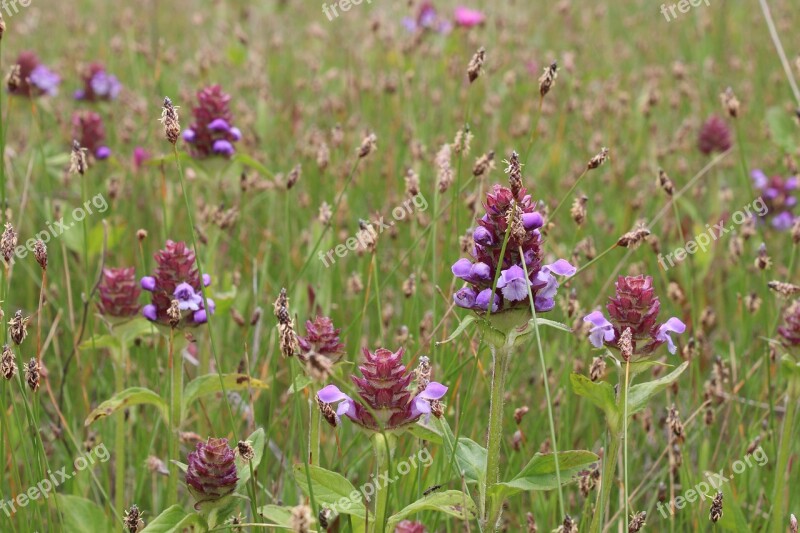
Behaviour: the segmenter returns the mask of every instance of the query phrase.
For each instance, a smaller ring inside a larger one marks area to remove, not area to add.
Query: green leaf
[[[414,436],[419,439],[441,445],[443,441],[441,433],[436,429],[425,424],[421,420],[416,423],[406,427],[406,430]]]
[[[687,360],[671,373],[659,379],[644,383],[632,386],[628,392],[628,417],[637,413],[645,408],[650,399],[665,389],[670,385],[677,380],[680,375],[685,371],[689,364]]]
[[[143,337],[152,333],[157,333],[152,324],[145,320],[139,320],[135,319],[120,324],[114,325],[112,331],[108,334],[94,336],[82,342],[78,347],[82,350],[86,350],[94,348],[118,348],[122,345],[130,346],[135,339]]]
[[[788,153],[792,153],[798,144],[794,132],[795,128],[794,119],[780,107],[772,107],[767,112],[766,119],[771,136],[775,143]]]
[[[211,394],[221,392],[222,388],[219,374],[208,374],[199,377],[188,383],[184,389],[183,410],[185,412],[191,404],[199,398]],[[252,389],[268,389],[268,383],[250,377],[244,374],[223,374],[222,379],[226,392],[237,391]]]
[[[478,510],[475,504],[469,496],[462,492],[457,490],[449,490],[444,492],[435,493],[430,496],[424,497],[409,505],[389,518],[387,530],[392,531],[397,524],[407,517],[426,510],[437,511],[448,515],[460,520],[466,520],[471,521],[477,519],[478,515]]]
[[[458,337],[462,335],[467,328],[468,327],[479,319],[476,315],[471,314],[462,319],[459,325],[456,329],[446,340],[436,343],[437,346],[449,343]]]
[[[136,405],[142,405],[144,404],[156,406],[166,421],[168,418],[168,407],[166,402],[156,393],[148,389],[140,387],[132,387],[118,393],[98,406],[89,414],[84,423],[86,427],[97,421],[98,419],[106,417],[121,409],[127,408]]]
[[[243,165],[252,168],[261,173],[265,175],[270,177],[274,177],[274,173],[268,169],[261,163],[249,156],[242,153],[238,153],[234,156],[234,160],[237,161]]]
[[[237,455],[236,463],[237,467],[237,474],[239,479],[238,483],[238,487],[243,487],[250,480],[251,472],[251,466],[254,473],[260,464],[264,454],[266,442],[266,436],[263,428],[259,428],[246,439],[252,445],[255,454],[253,458],[250,462],[245,461]]]
[[[574,373],[570,375],[570,380],[573,391],[576,394],[587,399],[594,405],[602,410],[605,414],[608,425],[613,429],[618,428],[620,416],[616,401],[614,389],[610,384],[604,381],[594,382],[587,377],[582,375]]]
[[[455,466],[458,471],[455,475],[460,478],[462,475],[467,482],[473,482],[481,484],[485,475],[487,460],[487,451],[475,442],[465,437],[458,438],[458,444],[446,420],[442,417],[437,419],[441,430],[443,443],[445,446],[446,457],[449,464],[453,464],[455,455]]]
[[[339,474],[314,465],[296,464],[293,469],[295,481],[305,494],[309,495],[308,480],[305,469],[308,468],[314,495],[317,504],[323,504],[333,509],[339,514],[347,514],[366,519],[367,511],[362,501],[362,495],[348,480]]]
[[[289,394],[293,394],[294,392],[303,390],[314,381],[311,378],[304,374],[298,374],[295,378],[294,383],[289,387],[288,392]]]
[[[58,505],[64,520],[63,525],[64,531],[111,531],[115,530],[114,525],[105,513],[102,507],[92,501],[77,496],[69,495],[56,494],[58,501]]]
[[[207,525],[199,514],[195,513],[187,513],[180,505],[173,505],[164,511],[146,526],[142,531],[144,533],[180,533],[191,526],[198,526],[199,531],[207,531]],[[113,528],[104,531],[113,531]],[[74,530],[77,531],[89,531],[87,530]],[[71,529],[65,529],[68,531],[74,531]]]
[[[556,464],[555,454],[541,454],[537,453],[523,469],[511,481],[498,484],[493,487],[492,492],[501,497],[506,497],[522,491],[544,491],[558,488],[558,480],[556,474]],[[558,452],[558,459],[559,470],[562,486],[574,480],[579,472],[588,468],[600,458],[588,450]]]
[[[633,380],[637,376],[642,373],[654,367],[658,366],[669,367],[673,366],[656,360],[639,360],[641,361],[630,362],[629,366],[630,368],[630,379]]]
[[[270,504],[262,507],[257,510],[260,515],[272,523],[276,524],[276,525],[291,529],[292,525],[292,519],[291,517],[292,507],[283,507]]]

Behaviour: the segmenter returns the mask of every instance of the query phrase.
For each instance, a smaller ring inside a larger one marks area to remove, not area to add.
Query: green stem
[[[170,386],[171,391],[170,400],[170,431],[171,435],[169,456],[171,460],[167,499],[169,507],[177,503],[178,481],[180,471],[174,461],[180,461],[180,436],[182,395],[183,391],[182,374],[183,367],[180,345],[176,351],[174,333],[172,332],[170,338],[170,352],[169,359],[171,375]]]
[[[387,477],[391,477],[391,458],[394,452],[395,444],[393,436],[383,433],[375,433],[372,439],[376,462],[376,474],[374,480],[376,485],[375,520],[373,531],[377,533],[384,533],[388,516],[389,484],[385,484],[381,481]]]
[[[513,344],[506,344],[499,348],[490,344],[493,358],[492,365],[492,380],[490,398],[489,427],[487,447],[487,466],[481,503],[481,514],[487,528],[495,531],[502,507],[502,499],[488,497],[493,488],[499,481],[499,469],[500,453],[503,437],[503,410],[505,386],[510,358],[513,351]]]
[[[783,499],[787,486],[786,475],[792,444],[792,439],[796,409],[800,395],[800,383],[797,378],[792,377],[790,382],[782,430],[773,490],[773,520],[771,529],[773,533],[784,533],[787,529],[787,525],[784,521]]]
[[[309,464],[316,466],[318,466],[320,462],[319,456],[320,454],[320,432],[321,418],[320,411],[316,403],[314,396],[312,395],[309,399],[310,422],[309,423]]]
[[[126,465],[126,428],[125,411],[121,410],[117,415],[115,424],[115,508],[118,513],[122,514],[125,510],[125,493]],[[115,388],[117,393],[121,392],[125,386],[125,369],[127,358],[127,347],[123,343],[119,351],[114,370],[115,380]]]
[[[603,460],[603,468],[600,481],[600,488],[597,495],[595,509],[590,528],[590,533],[601,533],[605,514],[610,498],[611,489],[616,470],[617,458],[621,442],[619,436],[609,429],[608,432],[608,445],[604,451]]]

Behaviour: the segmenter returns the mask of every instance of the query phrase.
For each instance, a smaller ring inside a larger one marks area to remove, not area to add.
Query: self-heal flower
[[[458,6],[455,10],[454,18],[457,26],[468,28],[478,26],[484,23],[486,19],[485,15],[481,12],[477,10],[462,6]]]
[[[72,133],[74,139],[78,140],[79,144],[84,148],[97,160],[103,160],[108,158],[111,154],[111,150],[105,143],[106,134],[102,118],[98,113],[88,111],[86,112],[77,112],[73,114],[72,121],[73,129]]]
[[[140,306],[138,301],[141,291],[137,284],[134,268],[104,268],[98,290],[99,296],[98,309],[103,316],[116,318],[129,318],[134,316],[139,312]]]
[[[653,279],[649,276],[629,277],[619,277],[616,284],[616,294],[609,301],[606,307],[610,317],[610,321],[599,311],[594,311],[585,316],[583,321],[590,324],[589,340],[593,346],[599,348],[604,345],[618,350],[622,349],[620,342],[623,331],[630,330],[630,337],[626,342],[626,347],[634,355],[648,355],[661,345],[666,344],[670,353],[675,353],[677,349],[671,334],[683,334],[687,326],[679,319],[673,316],[663,323],[657,322],[660,311],[660,301],[653,290]]]
[[[445,396],[448,387],[436,382],[426,382],[423,387],[409,387],[414,374],[406,371],[406,367],[402,363],[403,349],[394,352],[381,347],[373,353],[364,348],[365,362],[359,367],[363,377],[350,376],[356,386],[358,397],[354,399],[334,385],[327,385],[316,394],[323,413],[333,405],[336,405],[334,424],[338,423],[340,417],[345,416],[362,427],[372,431],[401,429],[405,426],[415,422],[424,415],[434,414],[433,405]]]
[[[523,269],[516,265],[512,265],[510,268],[502,271],[497,283],[497,286],[501,291],[504,297],[511,301],[519,301],[528,297],[528,287],[533,283],[526,277]]]
[[[230,494],[235,490],[238,479],[234,452],[228,445],[227,438],[210,438],[205,442],[197,443],[195,451],[188,454],[186,477],[186,484],[198,504],[203,502],[216,501]]]
[[[181,312],[180,326],[191,327],[206,323],[208,319],[208,313],[214,314],[215,304],[211,298],[206,298],[208,309],[205,308],[202,290],[210,285],[211,279],[207,273],[201,278],[196,266],[194,253],[184,242],[167,241],[165,248],[154,255],[157,266],[154,276],[144,276],[140,282],[141,288],[151,293],[151,303],[142,308],[142,313],[148,320],[165,325],[170,324],[169,312],[173,301],[177,302],[177,311]]]
[[[214,85],[203,89],[197,93],[198,104],[192,110],[194,121],[182,134],[184,141],[189,144],[191,154],[196,158],[205,158],[215,155],[230,157],[235,153],[234,143],[240,140],[242,136],[241,131],[233,125],[233,118],[230,109],[231,96],[222,91],[220,85]]]
[[[753,183],[761,192],[762,209],[759,210],[758,215],[765,218],[770,217],[770,223],[776,230],[783,231],[791,229],[796,217],[793,212],[798,202],[796,192],[800,186],[800,177],[796,176],[788,177],[775,176],[769,177],[761,170],[756,169],[751,173]]]
[[[92,63],[82,74],[83,87],[75,91],[74,95],[74,99],[92,102],[103,100],[114,100],[119,96],[122,86],[116,76],[107,73],[104,66],[99,63]]]
[[[786,310],[783,315],[783,324],[778,328],[778,332],[782,339],[784,344],[788,346],[800,347],[800,300],[795,300]]]
[[[58,87],[60,83],[60,77],[48,68],[40,63],[38,56],[34,52],[28,51],[23,51],[18,57],[15,67],[15,72],[9,80],[8,87],[10,93],[15,95],[26,96],[31,98],[41,96],[55,96],[58,92]]]

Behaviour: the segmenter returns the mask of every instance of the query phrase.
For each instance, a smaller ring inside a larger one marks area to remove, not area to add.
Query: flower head
[[[197,93],[198,104],[192,109],[194,120],[188,129],[183,131],[183,140],[189,144],[192,155],[197,158],[204,158],[216,155],[230,158],[235,152],[234,143],[240,140],[242,135],[239,129],[233,126],[233,119],[229,107],[231,97],[222,91],[220,85],[214,85],[203,89]]]
[[[306,364],[307,372],[314,377],[322,380],[327,378],[333,365],[341,359],[345,352],[344,345],[340,341],[339,335],[340,329],[335,328],[331,319],[323,316],[318,316],[313,321],[306,321],[306,337],[296,337],[300,348],[299,358]]]
[[[82,75],[83,87],[75,91],[74,95],[75,99],[93,102],[103,100],[114,100],[119,96],[122,86],[116,76],[108,74],[102,64],[98,63],[93,63],[86,69]]]
[[[356,386],[358,393],[358,399],[350,397],[334,385],[329,385],[319,391],[317,397],[324,414],[326,407],[336,404],[335,419],[345,416],[364,428],[375,431],[382,429],[389,430],[399,429],[416,421],[424,415],[437,414],[434,408],[447,391],[447,387],[436,382],[419,383],[416,388],[409,387],[415,374],[408,372],[402,363],[403,349],[394,352],[380,347],[374,353],[364,348],[365,360],[360,370],[363,377],[351,376],[352,380]]]
[[[89,111],[74,113],[72,119],[73,133],[73,139],[78,140],[79,144],[84,148],[96,159],[101,160],[106,159],[111,155],[111,151],[109,147],[105,145],[105,129],[103,123],[102,117],[97,113]]]
[[[143,289],[151,293],[151,303],[143,307],[143,314],[148,320],[166,325],[170,323],[169,311],[175,301],[181,317],[179,325],[187,327],[196,326],[207,322],[208,318],[201,291],[211,283],[211,278],[207,274],[201,279],[195,263],[195,254],[185,243],[168,240],[165,248],[154,255],[157,266],[154,276],[147,276],[141,279],[140,284]],[[213,300],[207,297],[208,309],[213,315],[215,307]]]
[[[197,443],[195,451],[189,453],[186,475],[186,484],[198,503],[218,500],[234,491],[238,480],[234,452],[228,445],[227,438],[209,438],[205,443],[201,442]]]
[[[714,152],[724,152],[731,148],[732,144],[730,128],[724,120],[716,116],[712,116],[701,127],[698,137],[698,148],[703,154],[708,155]]]
[[[547,312],[554,308],[556,295],[559,284],[555,276],[571,277],[577,270],[565,260],[560,259],[550,264],[543,264],[541,247],[542,239],[539,229],[543,226],[545,220],[522,185],[521,165],[515,152],[509,163],[511,189],[496,184],[488,194],[484,206],[485,213],[479,220],[473,232],[474,247],[470,258],[461,258],[452,265],[451,269],[454,276],[466,282],[467,286],[460,289],[453,295],[456,306],[486,312],[491,304],[492,314],[519,307],[530,308],[529,295],[533,295],[536,312]],[[497,292],[492,295],[492,286],[499,269]],[[507,230],[509,237],[503,257],[501,253]]]
[[[800,346],[800,300],[795,300],[786,310],[783,315],[783,324],[778,328],[778,332],[786,346],[792,346],[796,347]]]
[[[105,268],[98,288],[99,298],[98,309],[102,315],[117,318],[129,318],[138,314],[140,306],[138,302],[141,291],[136,279],[134,267],[127,268]]]
[[[11,94],[30,97],[47,96],[55,96],[58,92],[58,87],[60,83],[60,77],[41,63],[38,57],[34,52],[28,51],[23,51],[18,57],[16,64],[14,68],[15,72],[9,79],[8,87]]]
[[[480,11],[462,6],[458,6],[455,10],[454,17],[456,25],[462,27],[469,28],[481,25],[485,22],[486,18],[484,14]]]
[[[663,344],[667,344],[670,353],[674,354],[677,349],[671,334],[683,334],[687,326],[679,319],[674,316],[663,323],[659,323],[660,301],[653,290],[653,279],[649,276],[631,276],[627,277],[619,277],[616,284],[616,294],[609,301],[606,307],[609,314],[610,320],[600,311],[594,311],[585,316],[583,321],[591,324],[589,339],[593,346],[600,348],[605,345],[619,350],[622,333],[630,329],[630,339],[625,341],[626,349],[630,349],[634,355],[647,355]]]
[[[757,213],[763,217],[770,216],[772,226],[776,229],[782,231],[791,229],[796,218],[793,212],[798,202],[796,192],[800,187],[800,177],[796,176],[784,178],[780,176],[768,177],[762,170],[756,169],[751,174],[755,187],[761,191],[760,199],[763,204],[763,213]]]

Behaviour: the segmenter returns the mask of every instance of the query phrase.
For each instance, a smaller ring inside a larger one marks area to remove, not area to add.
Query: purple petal
[[[763,188],[767,185],[768,181],[767,177],[762,170],[756,168],[751,174],[754,184],[758,188]]]
[[[475,307],[485,312],[488,308],[492,291],[491,289],[485,289],[479,293],[476,297],[475,303]],[[498,308],[499,304],[499,298],[497,294],[493,294],[494,298],[493,300],[491,312],[496,312]]]
[[[680,320],[678,318],[672,317],[665,323],[660,326],[657,334],[656,339],[662,342],[666,342],[668,345],[668,349],[671,354],[675,353],[677,349],[671,337],[668,333],[672,333],[683,334],[686,328],[685,324]]]
[[[95,153],[95,157],[99,160],[103,160],[109,158],[112,152],[110,148],[106,146],[102,146],[97,149]]]
[[[601,311],[594,311],[583,318],[583,321],[592,323],[596,327],[611,327],[612,325],[605,317]]]
[[[513,281],[519,280],[525,278],[524,270],[517,265],[512,265],[511,267],[505,270],[501,271],[501,275],[498,280],[497,287],[502,288]]]
[[[522,216],[523,228],[529,231],[541,228],[543,225],[543,219],[540,213],[536,212],[529,213],[524,213]]]
[[[474,242],[483,246],[491,246],[493,242],[493,238],[491,233],[483,226],[478,226],[473,233],[473,238]]]
[[[412,409],[412,417],[416,417],[422,414],[427,414],[431,413],[431,407],[429,402],[422,398],[418,396],[413,400]]]
[[[233,145],[229,141],[222,139],[215,141],[213,145],[213,151],[218,154],[228,156],[232,156],[235,152]]]
[[[548,265],[544,265],[543,268],[548,270],[553,273],[557,275],[569,277],[573,276],[577,272],[577,268],[571,265],[570,263],[563,259],[559,259],[556,261]]]
[[[199,324],[203,324],[207,322],[208,318],[206,311],[201,309],[202,310],[198,310],[193,313],[193,319],[194,323]]]
[[[534,300],[535,310],[538,312],[548,312],[552,310],[555,306],[555,300],[552,298],[541,297],[537,295]]]
[[[196,134],[194,130],[189,128],[189,129],[184,130],[182,135],[185,142],[192,143],[194,142],[196,138]]]
[[[437,382],[430,382],[426,387],[417,397],[419,398],[423,398],[427,400],[438,400],[442,398],[446,393],[449,388]]]
[[[462,258],[452,265],[451,270],[454,276],[463,279],[468,279],[472,267],[472,263],[466,258]]]
[[[469,276],[472,279],[485,281],[491,279],[491,270],[489,266],[481,262],[479,262],[472,265]]]
[[[464,287],[455,293],[453,297],[456,305],[460,307],[470,309],[474,306],[476,298],[476,294],[474,290],[470,287]]]
[[[234,141],[237,141],[241,140],[242,136],[240,129],[235,127],[231,127],[228,133],[230,134]]]
[[[140,284],[143,289],[150,292],[154,291],[156,287],[156,279],[150,276],[146,276],[141,279]]]
[[[352,399],[344,393],[335,385],[331,384],[318,391],[317,396],[321,402],[328,404],[332,404],[343,400],[347,400]]]
[[[218,118],[209,123],[207,127],[210,131],[228,131],[230,128],[229,124],[224,119]]]
[[[155,305],[149,304],[145,305],[142,312],[144,317],[151,321],[157,321],[157,310]]]
[[[203,274],[202,278],[203,284],[204,287],[208,287],[211,283],[211,278],[209,274]]]

